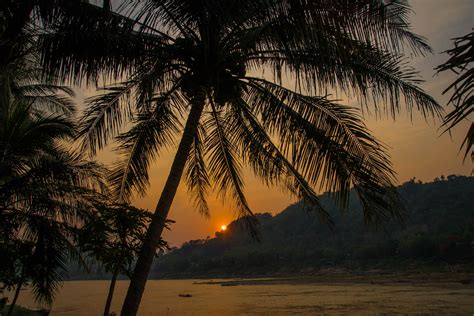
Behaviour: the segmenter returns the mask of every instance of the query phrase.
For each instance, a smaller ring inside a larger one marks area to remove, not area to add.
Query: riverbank
[[[474,291],[474,273],[470,272],[448,273],[424,273],[418,272],[382,273],[382,271],[367,271],[363,274],[351,274],[342,269],[326,269],[310,276],[299,276],[272,278],[242,278],[230,280],[224,280],[198,281],[193,284],[218,284],[222,286],[255,285],[274,285],[291,284],[295,285],[304,284],[368,284],[376,285],[393,284],[420,285],[435,285],[437,284],[444,285],[448,284],[453,285],[459,284],[465,287],[470,285]]]
[[[28,309],[20,306],[15,306],[12,312],[11,316],[41,316],[41,314],[33,310]],[[1,311],[0,309],[0,315],[7,315],[8,311],[9,311],[10,305],[6,305]]]

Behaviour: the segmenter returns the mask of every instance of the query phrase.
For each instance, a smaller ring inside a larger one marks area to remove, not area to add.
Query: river
[[[332,284],[306,283],[286,281],[267,284],[256,282],[238,284],[234,286],[223,286],[219,284],[196,284],[206,280],[149,280],[138,315],[292,315],[335,315],[416,314],[472,315],[474,311],[474,288],[472,284],[464,285],[455,283],[418,285],[389,283],[385,284],[344,283]],[[68,281],[63,284],[54,303],[51,315],[71,316],[82,315],[101,315],[109,283],[105,281]],[[127,287],[128,281],[118,281],[111,311],[119,312]],[[30,293],[26,290],[21,293],[19,304],[28,307],[35,307]],[[189,294],[193,297],[180,297],[179,294]]]

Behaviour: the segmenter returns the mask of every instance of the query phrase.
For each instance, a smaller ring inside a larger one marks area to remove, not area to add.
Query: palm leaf
[[[178,119],[173,112],[171,105],[172,92],[170,95],[162,98],[158,98],[156,105],[146,112],[139,114],[132,128],[127,132],[120,135],[119,140],[121,144],[118,150],[121,154],[125,155],[125,159],[117,164],[112,172],[111,179],[111,184],[119,200],[127,201],[130,197],[134,189],[139,193],[144,194],[148,183],[148,170],[150,163],[155,160],[160,149],[172,142],[173,136],[177,131],[179,124]]]
[[[384,153],[383,148],[366,130],[365,126],[357,115],[349,109],[327,101],[321,98],[313,98],[301,95],[267,82],[258,80],[264,83],[263,87],[256,85],[250,87],[248,103],[254,106],[253,110],[261,118],[263,126],[268,134],[275,134],[280,143],[280,147],[284,155],[291,158],[291,164],[314,184],[318,184],[322,190],[327,190],[335,192],[342,206],[346,204],[349,193],[349,189],[353,186],[369,199],[374,207],[365,209],[368,216],[372,214],[383,216],[385,211],[394,216],[402,206],[396,194],[391,193],[394,185],[394,175],[388,159]],[[382,195],[390,201],[384,203]]]
[[[469,118],[474,110],[474,98],[473,94],[474,80],[474,70],[470,66],[474,59],[473,56],[474,50],[473,46],[474,40],[474,31],[462,37],[454,39],[454,43],[455,47],[445,52],[451,56],[444,64],[438,66],[436,69],[438,73],[449,70],[453,71],[457,76],[456,80],[449,85],[442,93],[445,94],[452,90],[452,95],[447,103],[454,106],[454,109],[445,116],[442,126],[445,132],[449,130],[464,120]],[[461,150],[465,145],[466,147],[464,158],[465,159],[472,147],[472,125],[461,146]]]
[[[208,166],[209,174],[219,191],[221,198],[225,199],[229,194],[236,204],[236,207],[239,217],[243,218],[248,230],[255,237],[259,236],[255,226],[256,222],[253,213],[250,208],[244,194],[243,187],[243,182],[241,172],[241,167],[235,146],[230,140],[225,130],[225,126],[220,112],[217,112],[215,105],[212,105],[212,111],[211,116],[204,124],[209,131],[208,138],[206,145],[209,157],[209,162]]]
[[[202,140],[207,138],[205,130],[201,128],[194,138],[193,144],[191,148],[185,169],[185,178],[189,193],[194,196],[195,205],[199,212],[209,218],[209,209],[206,197],[209,189],[211,185],[204,157],[205,148]]]

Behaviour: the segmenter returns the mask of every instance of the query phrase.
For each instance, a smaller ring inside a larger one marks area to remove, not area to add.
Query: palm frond
[[[184,172],[187,186],[189,192],[194,198],[195,205],[200,213],[209,218],[209,209],[206,197],[211,185],[204,157],[205,147],[204,149],[203,139],[206,139],[206,132],[202,127],[196,134],[192,145]]]
[[[106,93],[89,98],[86,102],[88,106],[81,119],[79,125],[78,138],[82,138],[82,150],[89,150],[93,156],[98,149],[102,149],[107,145],[109,140],[119,134],[123,125],[132,117],[133,112],[130,99],[132,91],[136,84],[135,82],[128,82],[123,84],[105,88]]]
[[[463,142],[460,147],[461,149],[465,146],[464,161],[471,151],[471,157],[474,161],[474,156],[471,150],[474,148],[474,123],[471,123],[471,125],[465,138],[463,141]]]
[[[242,179],[241,170],[241,164],[238,157],[237,149],[234,144],[230,141],[225,127],[226,123],[221,113],[217,111],[216,107],[212,103],[212,112],[209,117],[203,124],[209,132],[206,146],[209,157],[208,172],[218,190],[220,197],[224,199],[229,196],[234,200],[238,216],[244,219],[248,230],[254,237],[258,236],[254,215],[249,206],[244,194],[243,188],[244,184]]]
[[[443,92],[443,94],[453,91],[448,103],[455,108],[445,116],[442,126],[445,132],[451,129],[464,120],[469,118],[474,111],[474,97],[473,93],[474,81],[474,70],[471,65],[474,60],[474,32],[470,32],[462,37],[454,39],[454,43],[455,47],[446,52],[450,57],[446,62],[435,69],[439,72],[450,70],[458,76]],[[466,146],[465,159],[472,147],[472,125],[460,149]]]
[[[268,134],[275,134],[279,142],[279,147],[284,155],[291,158],[291,164],[298,170],[314,185],[318,184],[322,190],[328,190],[335,193],[343,207],[347,202],[349,190],[352,186],[362,195],[360,199],[368,199],[373,207],[365,209],[367,216],[384,217],[388,214],[395,215],[403,208],[398,197],[393,191],[395,178],[388,158],[384,152],[384,147],[376,141],[374,137],[370,135],[358,115],[351,109],[330,102],[322,98],[304,96],[269,82],[258,80],[259,84],[250,86],[247,103],[253,105],[252,111],[261,117],[262,124]]]
[[[331,37],[347,36],[359,42],[374,45],[380,50],[398,53],[404,51],[407,46],[413,52],[421,54],[431,51],[424,38],[412,33],[408,20],[411,10],[407,1],[399,0],[384,2],[376,0],[367,0],[352,2],[341,0],[330,1],[326,0],[319,0],[315,1],[267,1],[255,2],[249,5],[254,7],[254,14],[253,25],[271,24],[271,27],[267,28],[269,38],[265,39],[266,44],[279,48],[300,47],[306,43],[320,39],[319,33],[313,33],[316,29]]]
[[[30,104],[37,109],[43,111],[57,113],[61,113],[67,115],[73,115],[75,112],[75,106],[71,98],[74,97],[74,92],[68,87],[51,84],[37,83],[31,83],[33,84],[20,85],[14,93],[19,99],[28,104]]]
[[[30,263],[31,275],[31,283],[33,296],[36,301],[45,303],[51,305],[66,271],[66,257],[65,255],[67,247],[65,246],[60,228],[50,222],[46,222],[40,221],[35,224],[37,231],[37,240],[35,244],[35,249],[32,255]]]
[[[402,100],[410,114],[416,108],[426,116],[440,116],[441,108],[435,100],[419,87],[421,80],[418,73],[409,65],[403,57],[378,51],[372,47],[353,43],[344,44],[344,39],[338,39],[337,44],[325,43],[323,47],[297,50],[291,51],[290,56],[284,51],[255,52],[255,57],[248,58],[250,67],[270,66],[277,71],[274,74],[276,82],[280,82],[283,73],[293,75],[302,89],[310,93],[325,93],[330,88],[337,90],[341,89],[347,95],[355,95],[366,109],[370,103],[377,112],[385,111],[393,117],[399,112]]]
[[[172,104],[173,92],[169,96],[158,98],[154,106],[148,111],[139,114],[132,128],[118,137],[120,143],[118,150],[121,154],[125,156],[124,160],[115,165],[110,179],[112,187],[116,191],[116,195],[119,200],[128,201],[131,195],[134,190],[141,194],[144,194],[148,184],[148,170],[150,163],[154,161],[157,156],[160,149],[173,142],[173,136],[178,131],[179,121],[171,105]]]
[[[97,83],[101,75],[103,79],[119,80],[141,66],[148,54],[137,54],[137,52],[159,53],[159,48],[168,42],[168,38],[158,34],[146,34],[136,31],[137,22],[122,15],[112,13],[106,20],[101,9],[97,11],[97,7],[85,4],[77,7],[75,12],[43,34],[39,36],[39,45],[41,52],[41,60],[46,72],[62,80],[67,80],[74,83],[79,83],[83,80],[89,83]],[[79,51],[76,47],[82,47]]]
[[[164,31],[165,34],[173,35],[174,38],[184,37],[199,40],[199,35],[197,31],[200,11],[199,9],[203,4],[171,0],[169,1],[145,1],[145,3],[130,4],[127,8],[133,12],[138,10],[140,12],[138,18],[143,20],[143,24],[152,27],[161,27]]]
[[[249,105],[243,100],[238,100],[238,104],[234,104],[235,108],[231,113],[230,117],[233,123],[229,129],[234,131],[231,141],[239,146],[244,161],[250,165],[255,173],[263,180],[266,185],[274,185],[283,184],[283,187],[300,200],[304,202],[309,209],[316,212],[320,218],[321,222],[327,223],[332,228],[333,222],[330,216],[320,204],[318,195],[305,178],[293,165],[290,161],[281,151],[271,138],[259,121],[253,114]]]

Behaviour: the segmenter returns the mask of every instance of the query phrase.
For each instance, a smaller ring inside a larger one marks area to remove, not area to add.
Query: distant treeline
[[[301,203],[293,204],[274,217],[270,213],[258,214],[260,225],[260,242],[253,239],[242,229],[239,221],[233,221],[225,232],[217,232],[215,237],[202,240],[191,240],[156,261],[150,277],[218,277],[287,274],[304,271],[313,271],[323,267],[343,265],[355,268],[384,268],[384,265],[392,265],[422,262],[434,265],[444,265],[464,263],[469,266],[473,261],[474,215],[473,199],[474,195],[474,177],[453,176],[442,176],[429,184],[413,179],[397,188],[405,200],[407,210],[406,219],[403,223],[395,221],[389,222],[377,228],[365,224],[361,209],[355,194],[351,195],[347,212],[341,212],[331,201],[330,194],[322,194],[321,199],[322,203],[333,216],[336,225],[332,231],[325,225],[321,223],[316,215],[307,211]]]

